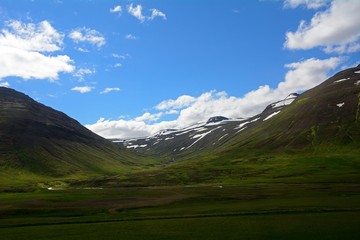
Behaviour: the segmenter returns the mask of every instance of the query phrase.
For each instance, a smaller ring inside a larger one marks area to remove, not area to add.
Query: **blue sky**
[[[360,1],[354,0],[258,0],[214,0],[200,1],[182,0],[114,1],[76,0],[0,0],[0,85],[12,88],[25,93],[42,103],[64,112],[97,133],[105,137],[127,138],[150,135],[164,128],[181,128],[217,115],[235,118],[252,116],[259,112],[270,103],[282,99],[292,92],[300,92],[317,85],[336,71],[359,64],[360,38]]]

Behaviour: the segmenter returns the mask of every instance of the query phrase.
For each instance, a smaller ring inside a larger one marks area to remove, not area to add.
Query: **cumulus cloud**
[[[159,120],[160,118],[163,114],[162,112],[158,113],[152,114],[148,112],[145,113],[141,116],[135,118],[135,121],[140,122],[151,122]]]
[[[115,120],[104,120],[102,117],[96,124],[90,125],[86,125],[89,129],[98,134],[101,136],[108,138],[131,138],[141,136],[147,136],[149,133],[149,129],[148,125],[144,122],[139,122],[132,120],[124,120],[122,119],[114,121]]]
[[[86,86],[76,86],[71,89],[73,91],[77,91],[81,93],[85,93],[90,92],[94,89],[94,87]]]
[[[70,38],[75,42],[77,43],[82,42],[87,42],[98,47],[105,45],[106,41],[102,34],[96,30],[84,27],[83,28],[79,28],[71,31],[70,35],[69,33],[69,38]]]
[[[20,49],[27,51],[46,52],[52,52],[60,50],[63,43],[63,39],[64,35],[57,32],[51,25],[48,21],[43,21],[37,24],[31,23],[23,23],[19,21],[8,21],[7,24],[8,29],[2,29],[0,36],[0,46],[13,48]]]
[[[78,78],[80,81],[84,81],[84,79],[86,75],[90,75],[95,74],[96,71],[93,69],[83,68],[81,68],[77,70],[73,75],[73,76]]]
[[[287,8],[296,8],[300,6],[304,6],[309,9],[318,9],[322,7],[327,6],[330,1],[331,0],[285,0],[284,3],[284,7]]]
[[[139,4],[135,6],[131,3],[127,8],[129,14],[133,16],[139,20],[140,22],[149,21],[153,20],[158,17],[163,18],[163,20],[165,20],[167,19],[165,13],[164,13],[157,9],[150,9],[151,15],[149,16],[144,16],[143,13],[143,9],[141,5]]]
[[[285,81],[278,84],[278,89],[284,92],[294,92],[306,90],[320,84],[323,80],[327,78],[327,72],[332,69],[335,69],[342,61],[342,57],[334,57],[329,59],[321,60],[313,58],[299,62],[291,63],[284,66],[290,69],[285,76]]]
[[[317,47],[322,47],[324,52],[331,53],[346,53],[360,51],[360,45],[359,41],[360,37],[360,25],[358,24],[360,21],[360,1],[356,0],[334,0],[328,9],[315,13],[315,14],[309,23],[302,21],[295,32],[286,32],[286,39],[284,46],[289,49],[311,49]]]
[[[116,6],[114,6],[114,7],[110,9],[110,13],[121,13],[122,11],[122,7],[118,5]]]
[[[163,129],[170,128],[183,128],[198,122],[205,121],[209,118],[214,116],[221,115],[232,118],[249,117],[258,114],[269,104],[282,99],[292,92],[304,91],[317,85],[326,79],[329,71],[336,68],[341,63],[342,59],[334,57],[322,60],[313,58],[298,62],[287,64],[284,66],[289,69],[283,81],[278,84],[276,88],[272,88],[267,85],[262,86],[240,97],[230,96],[225,92],[219,92],[215,90],[204,93],[196,97],[185,95],[181,96],[174,100],[172,99],[164,101],[155,106],[156,113],[146,113],[141,116],[128,120],[108,120],[102,119],[102,121],[86,126],[91,130],[107,138],[128,138],[149,136]],[[161,117],[168,114],[178,114],[177,119],[170,121],[161,121]]]
[[[196,101],[196,98],[188,95],[184,95],[179,97],[175,100],[169,99],[171,100],[166,100],[162,102],[156,106],[156,109],[160,110],[171,109],[178,109],[186,107],[190,105]]]
[[[104,90],[99,93],[101,94],[105,94],[115,91],[120,91],[120,88],[105,88]]]
[[[63,44],[63,34],[58,33],[51,25],[48,21],[43,21],[37,24],[31,23],[23,23],[19,21],[10,21],[5,24],[7,28],[0,30],[0,67],[0,78],[11,77],[19,77],[25,79],[44,79],[57,80],[60,72],[72,72],[74,69],[71,58],[66,55],[50,56],[45,55],[45,53],[59,51]]]
[[[71,65],[72,61],[68,56],[64,55],[55,56],[55,57],[50,56],[46,56],[40,53],[36,52],[25,51],[20,49],[13,48],[0,46],[0,55],[2,56],[0,59],[0,78],[8,77],[13,76],[22,78],[26,80],[34,78],[37,79],[49,79],[52,81],[57,80],[60,72],[71,72],[74,70],[74,66]]]

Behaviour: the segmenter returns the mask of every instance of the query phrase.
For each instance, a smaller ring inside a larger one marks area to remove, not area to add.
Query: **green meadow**
[[[228,161],[219,158],[190,160],[186,164],[181,162],[168,166],[149,167],[149,169],[110,177],[99,176],[87,178],[45,179],[12,188],[2,188],[0,195],[0,236],[4,239],[160,239],[355,239],[360,233],[360,200],[359,161],[356,154],[350,152],[346,154],[334,154],[327,156],[321,154],[262,156],[250,158],[238,158]]]

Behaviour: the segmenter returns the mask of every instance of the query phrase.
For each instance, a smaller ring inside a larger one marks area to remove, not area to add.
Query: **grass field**
[[[360,233],[360,168],[357,151],[347,151],[328,154],[291,154],[263,155],[248,157],[228,154],[216,156],[212,158],[200,158],[165,166],[155,166],[114,176],[94,176],[58,179],[53,178],[27,175],[15,181],[12,188],[0,188],[0,239],[28,240],[53,239],[246,239],[355,239]],[[12,181],[10,173],[4,177],[3,185]]]
[[[295,215],[282,214],[264,215],[266,216],[257,215],[222,217],[174,219],[131,221],[96,223],[80,224],[69,224],[49,225],[0,229],[1,237],[8,240],[33,239],[43,240],[54,239],[67,239],[71,240],[80,239],[357,239],[360,233],[358,226],[360,219],[360,214],[356,213],[316,213],[310,214],[304,213],[300,213]]]
[[[327,184],[314,183],[312,184],[296,184],[218,185],[150,187],[136,187],[101,189],[68,189],[51,191],[45,190],[30,192],[0,194],[0,239],[130,239],[353,239],[360,234],[360,185],[352,183],[336,183]]]

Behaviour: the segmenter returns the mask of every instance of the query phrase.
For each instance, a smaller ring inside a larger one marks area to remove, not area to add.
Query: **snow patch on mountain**
[[[344,106],[345,103],[343,102],[335,105],[340,108]]]
[[[275,112],[266,117],[263,121],[265,121],[280,113],[282,111],[278,111],[276,112]]]
[[[143,144],[145,145],[130,145],[125,147],[129,149],[131,148],[135,148],[133,149],[139,148],[143,148],[147,147],[147,144]]]
[[[250,123],[258,121],[260,118],[261,117],[257,118],[256,118],[250,121],[245,122],[240,124],[235,128],[233,129],[235,130],[240,129],[244,126]]]
[[[291,104],[297,97],[299,95],[295,94],[291,94],[289,95],[283,100],[276,102],[272,104],[269,105],[273,108],[271,109],[273,109],[286,106]]]
[[[198,139],[191,144],[191,145],[186,148],[187,149],[191,148],[194,145],[202,139],[207,135],[216,130],[222,127],[218,127],[216,128],[204,133],[195,135],[192,137],[193,139],[196,138]]]
[[[243,127],[245,128],[242,128],[235,133],[236,134],[237,134],[246,129],[248,127]]]
[[[344,82],[342,81],[350,80],[350,77],[346,78],[335,81],[335,83]]]
[[[227,134],[224,135],[217,140],[220,141],[227,136],[229,135]]]

